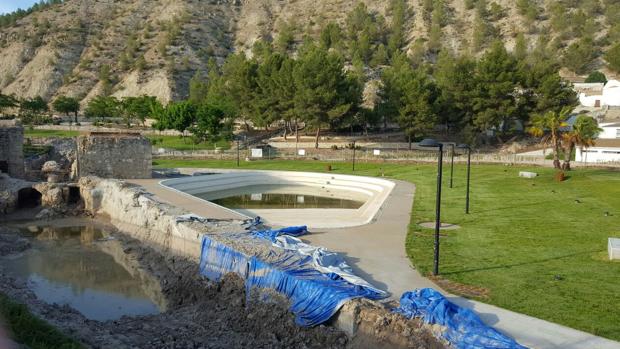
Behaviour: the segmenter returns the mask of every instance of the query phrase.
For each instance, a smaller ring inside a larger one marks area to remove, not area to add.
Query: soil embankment
[[[159,283],[168,306],[165,312],[155,315],[130,317],[126,316],[118,320],[101,322],[88,319],[70,307],[42,302],[28,288],[27,281],[10,276],[0,262],[0,291],[16,301],[26,304],[33,313],[89,347],[96,348],[315,348],[366,348],[381,347],[444,348],[419,321],[409,321],[372,302],[360,301],[351,302],[346,306],[355,308],[360,320],[359,326],[364,328],[364,333],[351,338],[334,327],[321,325],[311,328],[302,328],[295,324],[293,315],[288,310],[288,302],[279,295],[268,292],[254,293],[248,298],[243,280],[235,274],[227,274],[220,283],[214,283],[199,275],[197,263],[174,254],[170,254],[135,239],[119,231],[114,231],[113,236],[122,246],[123,259],[132,261],[130,265],[152,275]],[[29,239],[23,237],[16,228],[0,227],[0,258],[6,258],[25,251],[31,247]],[[55,221],[28,222],[27,225],[74,224],[107,224],[100,221],[82,218],[72,218]],[[396,343],[392,340],[396,332],[400,338]]]
[[[167,306],[165,311],[156,315],[126,316],[114,321],[99,321],[89,320],[73,308],[43,302],[29,289],[27,281],[10,276],[0,262],[0,291],[16,301],[26,304],[33,313],[89,347],[98,348],[327,348],[445,348],[444,342],[437,340],[431,331],[439,330],[422,324],[419,320],[408,320],[391,312],[389,307],[373,301],[359,300],[348,301],[337,315],[333,316],[330,324],[306,328],[296,325],[294,316],[289,310],[289,301],[273,291],[262,289],[251,289],[251,295],[246,294],[245,280],[237,274],[228,274],[218,283],[200,276],[198,262],[201,249],[201,238],[205,236],[249,256],[258,256],[267,262],[283,253],[269,243],[260,244],[235,238],[236,234],[247,235],[247,222],[232,220],[196,219],[183,210],[160,202],[142,188],[117,180],[103,180],[93,177],[85,177],[78,182],[80,202],[68,211],[63,206],[43,209],[48,212],[46,221],[22,221],[27,225],[49,225],[51,217],[66,217],[71,214],[80,214],[87,218],[66,218],[58,224],[79,225],[79,221],[87,220],[92,224],[108,224],[120,246],[114,249],[114,260],[123,261],[124,267],[141,269],[136,274],[150,273]],[[9,216],[4,216],[0,236],[0,258],[32,248],[30,242],[10,227]],[[22,209],[11,214],[22,219],[38,215],[33,210],[21,215]]]
[[[12,277],[0,266],[0,291],[17,301],[26,304],[30,311],[86,345],[95,348],[222,348],[245,347],[281,348],[294,347],[316,347],[345,348],[348,340],[345,334],[331,327],[323,326],[308,329],[295,326],[293,315],[288,312],[286,303],[281,300],[268,303],[260,303],[250,300],[246,302],[243,280],[233,274],[227,275],[219,285],[199,276],[197,264],[176,256],[167,256],[119,232],[113,235],[122,243],[127,258],[137,261],[139,266],[157,278],[168,304],[167,311],[157,315],[133,317],[124,317],[118,320],[101,322],[87,319],[77,311],[68,307],[41,302],[28,288],[26,281]],[[30,247],[28,240],[20,236],[17,230],[3,227],[0,230],[0,257],[22,252]]]

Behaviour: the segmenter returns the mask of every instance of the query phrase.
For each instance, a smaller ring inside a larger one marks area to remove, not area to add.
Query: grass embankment
[[[24,128],[24,137],[29,138],[37,138],[54,137],[58,137],[65,138],[74,137],[79,135],[79,131],[63,130],[50,130],[34,129]]]
[[[578,169],[568,173],[569,179],[560,183],[553,181],[554,170],[549,168],[525,167],[508,167],[501,165],[472,165],[471,211],[469,215],[464,214],[465,194],[465,165],[456,165],[454,172],[454,188],[449,188],[449,165],[444,167],[442,221],[461,225],[461,230],[442,231],[441,246],[441,276],[452,282],[451,291],[456,292],[469,287],[480,292],[480,296],[469,296],[492,304],[616,340],[620,340],[620,291],[620,262],[607,261],[607,237],[620,236],[620,172],[600,169]],[[409,256],[418,269],[426,276],[431,271],[433,251],[433,229],[422,229],[417,223],[434,220],[436,166],[412,164],[375,164],[357,163],[355,175],[379,176],[382,169],[387,177],[405,180],[415,183],[417,187],[408,238],[406,244]],[[242,164],[241,169],[298,170],[324,172],[327,163],[310,161],[256,161]],[[159,167],[194,167],[235,168],[235,161],[159,160],[154,163]],[[335,173],[351,173],[351,165],[346,163],[331,163]],[[539,173],[539,177],[532,179],[518,178],[518,171],[529,170]]]
[[[230,144],[228,141],[222,140],[215,143],[205,142],[195,144],[190,137],[185,137],[165,135],[146,135],[154,146],[153,147],[171,149],[181,151],[204,150],[212,150],[216,148],[225,150],[230,148]],[[59,137],[64,138],[79,136],[80,131],[60,130],[51,130],[29,129],[25,129],[24,133],[24,137],[31,138]]]
[[[219,149],[226,150],[230,148],[230,143],[225,140],[221,140],[215,143],[205,142],[207,143],[194,143],[190,137],[170,136],[146,135],[146,137],[150,139],[155,148],[164,148],[182,151],[205,150],[213,150],[217,148]]]
[[[12,301],[5,295],[0,292],[0,315],[1,325],[9,331],[9,334],[13,340],[32,349],[74,349],[83,348],[83,346],[74,340],[66,336],[45,322],[36,317],[29,312],[26,306]]]

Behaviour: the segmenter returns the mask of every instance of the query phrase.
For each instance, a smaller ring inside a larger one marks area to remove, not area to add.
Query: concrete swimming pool
[[[215,170],[208,174],[197,173],[193,176],[164,180],[159,183],[164,186],[204,200],[207,205],[217,205],[249,217],[259,216],[272,226],[307,225],[312,228],[338,228],[362,225],[370,222],[378,213],[394,186],[393,182],[378,178],[322,173],[275,171]]]

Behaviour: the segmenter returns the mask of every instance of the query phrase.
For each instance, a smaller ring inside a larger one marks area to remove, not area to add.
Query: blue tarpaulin
[[[276,238],[282,235],[292,236],[296,237],[304,235],[308,233],[307,226],[294,226],[288,227],[273,230],[273,229],[257,231],[252,232],[254,235],[268,240],[275,241]]]
[[[341,278],[331,278],[329,274],[323,274],[312,267],[312,261],[310,256],[301,259],[293,253],[288,253],[289,258],[285,258],[275,263],[267,263],[255,257],[250,258],[248,273],[246,284],[249,289],[253,287],[271,288],[286,296],[291,302],[291,310],[296,316],[296,324],[303,326],[312,326],[320,324],[326,321],[339,310],[344,303],[352,299],[363,297],[374,299],[383,298],[384,294],[379,294],[363,287],[349,283]]]
[[[424,288],[404,293],[400,300],[400,306],[393,310],[409,318],[420,317],[428,324],[437,324],[446,328],[442,335],[446,340],[459,349],[528,349],[520,345],[513,339],[484,324],[478,316],[473,311],[459,306],[449,301],[439,292],[431,288]]]
[[[334,272],[323,273],[315,267],[313,256],[301,254],[294,250],[280,248],[259,252],[260,256],[247,255],[223,243],[217,242],[207,235],[203,236],[200,263],[200,273],[208,278],[217,281],[228,272],[235,272],[246,280],[246,286],[248,290],[256,287],[273,289],[287,297],[291,302],[291,310],[296,316],[296,322],[302,326],[312,326],[320,324],[328,320],[347,301],[356,298],[365,297],[371,299],[380,299],[386,296],[385,292],[369,287],[350,282]],[[230,234],[231,239],[248,245],[261,243],[273,249],[271,239],[252,232],[252,234]],[[296,239],[289,236],[276,236],[278,238]],[[292,232],[300,232],[302,229],[293,229]]]
[[[212,240],[206,236],[204,236],[202,242],[201,254],[199,268],[201,274],[214,281],[219,281],[223,275],[231,272],[235,272],[244,278],[247,276],[248,264],[248,259],[244,254],[233,249],[225,245]]]
[[[285,228],[275,231],[274,230],[258,231],[252,232],[253,236],[270,241],[274,246],[285,250],[292,251],[303,257],[312,257],[309,261],[314,269],[324,274],[326,274],[332,279],[336,279],[341,278],[350,283],[366,289],[370,293],[374,294],[374,299],[386,298],[388,293],[375,287],[363,279],[356,275],[341,254],[328,250],[322,247],[315,246],[304,243],[294,236],[300,236],[308,233],[306,226]]]

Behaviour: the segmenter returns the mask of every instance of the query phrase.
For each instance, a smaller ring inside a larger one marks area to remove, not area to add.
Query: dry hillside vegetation
[[[336,22],[344,26],[346,17],[359,2],[352,0],[143,0],[124,1],[102,0],[68,0],[46,7],[0,28],[0,92],[21,97],[40,96],[49,101],[62,94],[76,97],[84,102],[97,95],[110,94],[119,97],[145,94],[157,96],[162,102],[187,97],[190,78],[198,72],[206,74],[207,60],[213,56],[220,63],[231,51],[240,50],[250,53],[252,45],[259,39],[273,40],[286,27],[290,28],[295,42],[300,44],[306,34],[316,38],[327,23]],[[592,38],[601,54],[611,45],[615,36],[620,36],[620,27],[610,25],[614,12],[608,9],[620,8],[620,0],[561,1],[563,7],[557,8],[558,1],[524,0],[518,1],[498,0],[486,2],[485,24],[481,24],[478,5],[482,0],[444,0],[438,21],[433,10],[438,1],[410,0],[405,27],[406,50],[412,55],[428,49],[433,32],[433,23],[438,22],[441,47],[456,53],[465,52],[479,54],[493,38],[501,38],[511,51],[521,35],[530,48],[536,46],[540,38],[548,42],[552,49],[562,50],[586,35]],[[381,16],[385,27],[389,26],[392,16],[390,1],[366,1],[367,8]],[[599,68],[606,72],[604,60],[599,56],[593,59],[592,69]],[[481,29],[492,33],[490,37],[477,35]],[[534,10],[527,13],[525,5]]]

